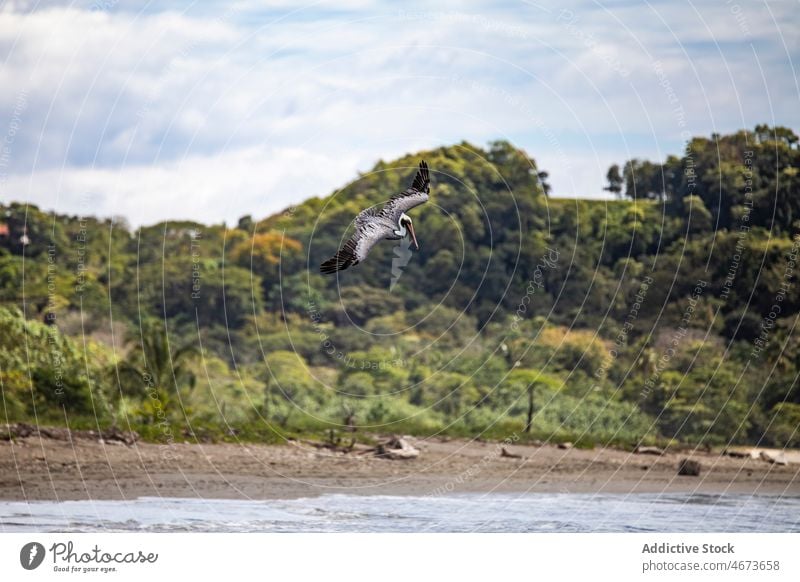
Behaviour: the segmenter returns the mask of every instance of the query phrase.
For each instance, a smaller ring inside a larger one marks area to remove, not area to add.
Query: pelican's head
[[[400,232],[405,236],[406,232],[409,234],[415,246],[416,250],[419,250],[419,245],[416,238],[412,220],[409,216],[404,213],[400,216],[399,222]]]

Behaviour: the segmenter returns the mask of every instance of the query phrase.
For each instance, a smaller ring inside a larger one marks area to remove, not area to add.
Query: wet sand
[[[653,493],[686,493],[800,495],[800,464],[776,465],[763,460],[734,458],[714,453],[686,451],[656,456],[602,448],[592,450],[562,449],[555,446],[505,446],[509,452],[523,458],[502,457],[499,444],[463,440],[409,439],[421,452],[414,460],[386,460],[364,452],[336,453],[296,441],[285,445],[231,444],[176,444],[169,446],[137,442],[131,445],[82,439],[67,441],[31,436],[0,443],[0,500],[26,500],[131,499],[147,496],[194,498],[284,499],[339,493],[374,495],[436,495],[474,492]],[[687,457],[701,462],[701,476],[677,476],[678,461]]]

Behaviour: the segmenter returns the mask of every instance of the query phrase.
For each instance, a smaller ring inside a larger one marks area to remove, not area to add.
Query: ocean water
[[[333,495],[290,500],[211,500],[149,497],[123,501],[0,502],[0,532],[14,532],[181,531],[218,532],[800,532],[800,497],[687,494],[666,495],[646,494],[623,495],[603,494],[537,494],[471,494],[431,497]]]

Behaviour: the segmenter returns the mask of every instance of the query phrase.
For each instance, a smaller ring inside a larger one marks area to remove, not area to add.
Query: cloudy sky
[[[106,0],[59,2],[9,0],[0,5],[0,200],[28,201],[57,212],[125,216],[133,225],[180,218],[233,223],[243,214],[263,217],[310,196],[327,194],[381,160],[408,152],[466,140],[481,145],[500,137],[526,149],[550,175],[555,196],[600,197],[608,165],[634,157],[660,158],[680,151],[685,135],[725,132],[762,123],[800,127],[800,3],[790,0],[763,3],[740,0],[683,1],[447,2],[397,5],[363,0],[198,2],[137,2]]]

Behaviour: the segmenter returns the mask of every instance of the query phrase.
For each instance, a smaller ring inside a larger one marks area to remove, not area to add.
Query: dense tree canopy
[[[797,272],[800,221],[800,153],[797,136],[786,128],[758,127],[753,131],[690,140],[685,150],[661,163],[635,159],[609,169],[607,190],[626,199],[597,201],[549,198],[546,174],[529,155],[506,142],[493,142],[485,149],[464,143],[381,162],[329,196],[310,200],[261,220],[246,215],[233,227],[173,221],[131,230],[123,220],[57,215],[18,202],[0,206],[0,382],[6,418],[131,424],[157,440],[165,438],[164,422],[197,439],[201,428],[222,437],[288,431],[361,430],[506,436],[513,433],[601,442],[638,442],[663,438],[717,444],[748,441],[797,446],[800,408]],[[379,244],[365,262],[334,277],[320,276],[317,265],[337,250],[358,212],[405,188],[423,157],[432,169],[432,202],[412,212],[421,248],[395,273],[396,242]]]

